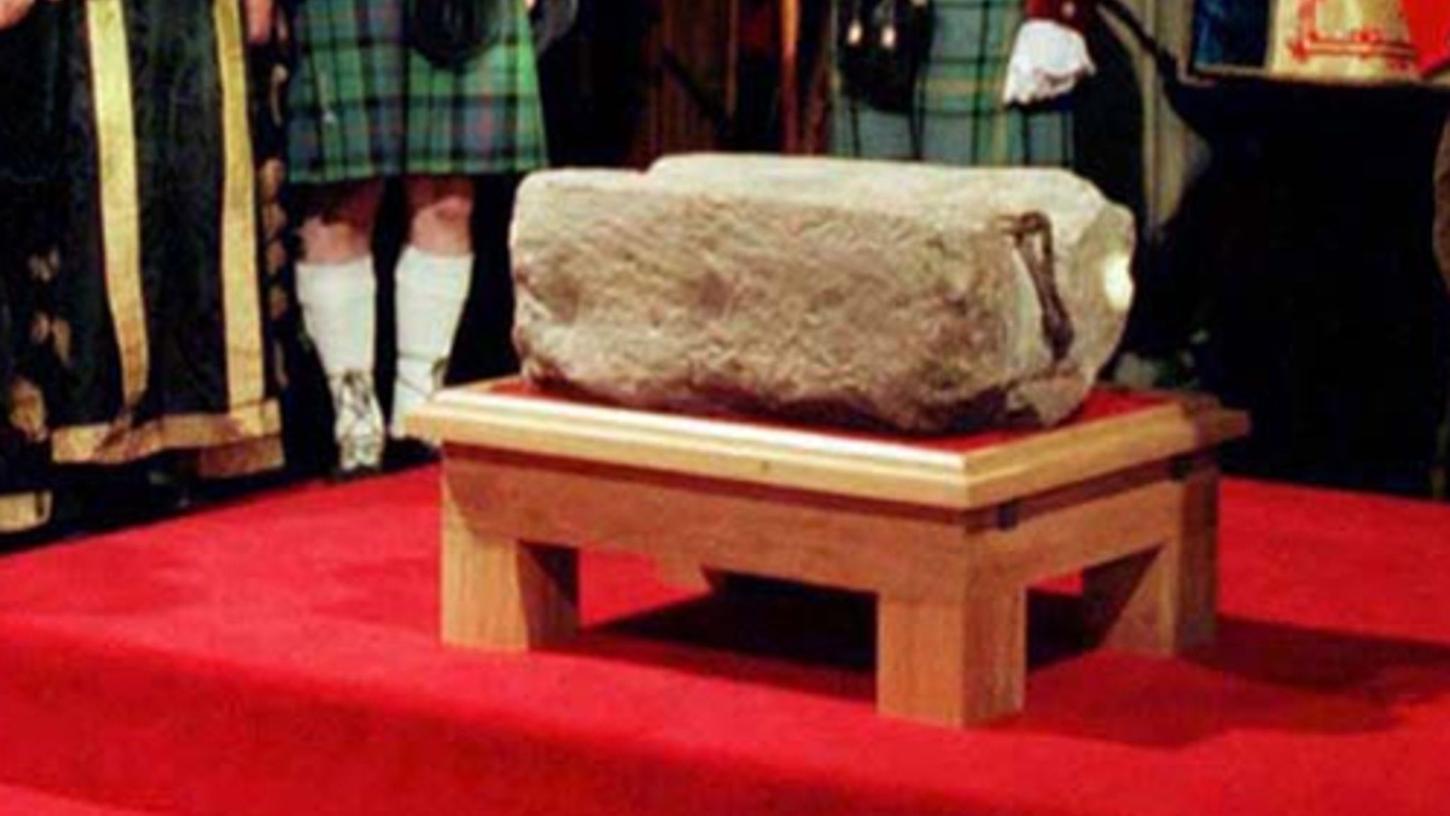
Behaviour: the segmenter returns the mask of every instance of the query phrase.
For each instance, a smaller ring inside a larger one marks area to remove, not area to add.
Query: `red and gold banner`
[[[1419,19],[1421,13],[1413,6],[1436,7],[1424,17],[1450,19],[1450,7],[1445,0],[1276,0],[1269,60],[1270,74],[1286,78],[1367,84],[1421,82],[1420,37],[1412,38],[1406,12]]]

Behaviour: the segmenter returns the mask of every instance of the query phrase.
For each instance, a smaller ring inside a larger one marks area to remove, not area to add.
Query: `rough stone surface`
[[[520,189],[511,238],[518,301],[515,340],[528,379],[632,406],[703,412],[754,412],[795,419],[933,433],[1024,421],[1059,422],[1080,404],[1119,340],[1131,299],[1132,217],[1086,182],[1062,170],[964,169],[829,159],[699,155],[665,159],[648,172],[568,170],[535,174]]]

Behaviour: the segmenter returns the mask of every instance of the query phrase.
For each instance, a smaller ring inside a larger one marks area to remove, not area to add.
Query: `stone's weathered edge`
[[[966,229],[1000,230],[1037,211],[1048,217],[1051,242],[1056,250],[1056,294],[1074,301],[1066,305],[1069,314],[1097,311],[1108,305],[1100,286],[1092,285],[1106,252],[1122,256],[1121,302],[1111,309],[1117,320],[1083,321],[1085,332],[1075,331],[1070,364],[1051,365],[1022,380],[1021,386],[1035,392],[1061,392],[1068,380],[1076,377],[1079,383],[1053,400],[1066,406],[1051,406],[1040,396],[1034,405],[1018,405],[1009,411],[1018,420],[1037,415],[1043,424],[1055,424],[1077,407],[1121,340],[1134,287],[1128,269],[1137,235],[1134,220],[1129,210],[1108,200],[1090,182],[1062,168],[963,168],[917,163],[725,154],[685,154],[662,158],[647,172],[650,181],[697,192],[766,197],[789,193],[801,201],[836,206],[841,202],[831,196],[855,191],[849,206],[871,208],[884,212],[908,212],[943,229],[953,224]],[[1034,185],[1048,185],[1069,203],[1047,206],[1030,190]],[[858,184],[842,183],[847,168]],[[1003,390],[1014,391],[1011,383],[1002,383]]]
[[[1102,268],[1131,254],[1132,220],[1085,182],[1061,171],[976,171],[874,163],[704,156],[669,159],[646,174],[574,170],[535,175],[521,188],[513,231],[518,307],[515,336],[526,375],[543,385],[562,386],[631,407],[761,413],[814,422],[930,433],[1028,421],[1056,423],[1078,406],[1121,336],[1127,303],[1113,303]],[[1033,212],[1045,215],[1047,232],[1037,250],[1024,249],[1021,234],[1007,227]],[[1052,287],[1031,275],[1033,253],[1052,247]],[[1073,328],[1070,341],[1057,334],[1063,322]]]

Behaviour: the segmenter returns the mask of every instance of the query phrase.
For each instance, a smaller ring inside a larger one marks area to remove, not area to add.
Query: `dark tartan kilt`
[[[479,0],[497,4],[496,39],[478,56],[458,71],[437,67],[407,46],[404,36],[405,0],[305,0],[299,4],[295,24],[299,61],[288,94],[290,121],[288,142],[289,178],[299,183],[325,183],[405,175],[472,175],[525,172],[546,163],[546,147],[530,24],[521,0]]]
[[[1001,96],[1016,32],[1024,18],[1022,0],[935,0],[937,19],[931,60],[925,81],[922,127],[922,159],[937,163],[967,165],[1026,165],[1071,166],[1073,162],[1072,118],[1063,102],[1025,110],[1003,106]],[[833,128],[835,153],[876,158],[910,158],[912,148],[910,121],[906,115],[881,112],[852,102],[841,93],[838,81]]]

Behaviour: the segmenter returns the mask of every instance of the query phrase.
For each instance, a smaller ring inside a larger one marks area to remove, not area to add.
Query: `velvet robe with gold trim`
[[[8,422],[0,440],[9,452],[42,446],[49,463],[97,465],[133,462],[167,451],[198,451],[204,472],[238,474],[276,467],[281,461],[280,424],[264,310],[263,212],[251,131],[252,97],[244,43],[241,0],[76,0],[41,5],[21,27],[0,35],[0,106],[8,120],[0,130],[0,231],[7,249],[0,252],[7,318],[3,393]],[[16,467],[0,475],[0,497],[30,495],[44,478]]]

